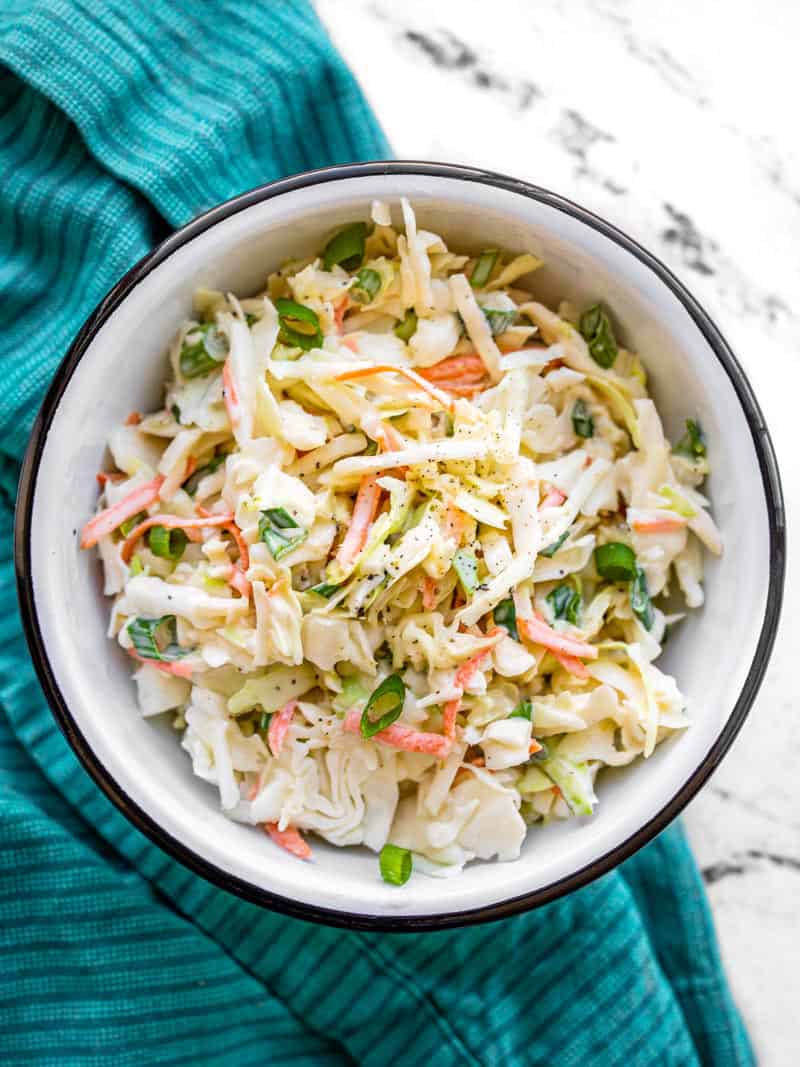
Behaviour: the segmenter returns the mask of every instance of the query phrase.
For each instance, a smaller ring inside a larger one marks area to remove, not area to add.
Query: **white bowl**
[[[321,922],[368,928],[401,929],[435,928],[497,918],[552,900],[604,873],[638,849],[673,819],[716,767],[743,723],[766,667],[780,610],[784,570],[784,525],[779,477],[763,417],[740,367],[711,320],[668,270],[623,233],[561,197],[512,179],[455,166],[400,162],[335,167],[275,182],[219,206],[174,234],[119,282],[86,323],[55,377],[34,430],[24,466],[18,505],[16,548],[20,595],[31,652],[55,716],[84,765],[117,806],[161,847],[213,882],[264,906]],[[722,560],[707,560],[706,605],[674,631],[661,662],[687,694],[693,726],[658,748],[652,758],[601,777],[596,815],[531,829],[518,862],[471,864],[460,877],[444,882],[418,875],[401,890],[381,883],[376,856],[363,848],[339,849],[315,841],[313,863],[302,863],[275,847],[264,834],[223,817],[216,789],[195,777],[170,725],[141,718],[136,707],[129,660],[105,637],[108,611],[95,554],[79,552],[76,534],[96,504],[95,474],[101,467],[108,433],[130,411],[158,406],[166,346],[200,285],[243,293],[256,290],[284,258],[318,250],[321,238],[338,225],[367,216],[374,197],[395,203],[401,194],[412,200],[421,225],[442,233],[452,248],[534,250],[547,264],[535,277],[535,292],[547,302],[567,298],[579,306],[601,299],[611,307],[625,340],[642,355],[669,436],[680,436],[685,417],[698,415],[708,437],[712,473],[708,487],[726,546]]]

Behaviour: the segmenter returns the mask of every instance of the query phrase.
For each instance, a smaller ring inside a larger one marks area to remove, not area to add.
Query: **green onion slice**
[[[352,271],[360,267],[364,259],[365,243],[367,232],[367,224],[362,221],[350,225],[333,236],[326,246],[323,253],[323,263],[326,271],[330,271],[336,264],[347,270]]]
[[[476,289],[483,288],[488,282],[497,261],[499,254],[498,249],[489,249],[480,253],[478,257],[470,279],[471,286]]]
[[[515,605],[512,597],[508,598],[497,605],[494,609],[493,615],[495,624],[499,626],[503,626],[514,640],[519,641],[519,634],[517,626]]]
[[[120,533],[123,537],[127,538],[134,528],[147,518],[146,512],[142,511],[121,523],[118,529]]]
[[[581,399],[577,399],[573,407],[571,415],[573,429],[577,437],[590,438],[594,436],[594,421],[585,402]]]
[[[284,508],[271,508],[261,512],[258,527],[259,537],[262,542],[266,544],[273,558],[277,561],[290,552],[305,540],[308,535],[307,530],[298,524]]]
[[[404,885],[409,879],[413,870],[412,856],[409,850],[387,843],[380,852],[379,862],[381,875],[384,881],[393,885]]]
[[[707,456],[706,438],[700,425],[696,420],[687,419],[685,424],[686,430],[683,436],[676,444],[673,449],[673,454],[685,456],[691,459]]]
[[[487,308],[483,307],[482,310],[490,330],[492,336],[497,336],[503,333],[513,325],[517,315],[516,309],[510,311]]]
[[[576,626],[578,622],[578,614],[581,603],[581,598],[577,591],[570,585],[562,584],[553,589],[546,598],[551,607],[554,619],[565,619]]]
[[[188,542],[187,536],[183,530],[178,528],[169,529],[160,525],[152,527],[148,533],[148,542],[150,550],[157,556],[175,561],[179,560],[183,554]]]
[[[465,595],[470,598],[478,586],[478,562],[474,554],[470,550],[460,549],[456,552],[453,561],[453,566]]]
[[[618,542],[612,542],[599,546],[594,551],[594,559],[596,570],[601,577],[613,582],[634,580],[636,572],[636,558],[634,552],[628,545]]]
[[[630,598],[631,608],[646,630],[651,630],[654,623],[654,611],[648,588],[645,573],[637,563],[635,570],[635,576],[631,582],[630,589]]]
[[[228,343],[226,335],[213,323],[206,323],[191,329],[184,339],[179,358],[180,371],[183,377],[189,379],[205,375],[216,369],[224,362],[228,352]]]
[[[510,713],[509,718],[523,718],[532,721],[533,706],[531,700],[524,700]]]
[[[181,648],[177,642],[176,619],[174,615],[166,615],[155,619],[139,617],[135,618],[128,624],[127,629],[136,651],[141,658],[166,662],[177,660],[188,654],[187,650]]]
[[[396,336],[407,343],[416,331],[418,319],[414,309],[409,309],[402,320],[394,326],[394,332]]]
[[[554,542],[545,548],[540,550],[539,554],[548,558],[552,558],[565,541],[569,535],[569,530],[567,530]]]
[[[368,700],[363,711],[360,724],[361,735],[365,738],[370,738],[396,721],[399,717],[403,709],[406,690],[405,684],[399,674],[395,673],[389,676],[373,691]]]
[[[360,270],[356,276],[354,284],[349,290],[351,298],[358,304],[367,304],[372,302],[378,294],[382,285],[382,278],[379,272],[371,268],[364,267]]]
[[[226,454],[222,453],[212,457],[208,463],[194,471],[192,475],[184,482],[183,487],[190,496],[196,492],[200,482],[205,477],[213,473],[223,465],[226,459]]]
[[[305,351],[322,346],[323,338],[318,316],[311,308],[289,299],[282,298],[275,300],[275,306],[278,313],[280,328],[278,338],[279,342],[290,347],[298,347]]]
[[[606,369],[610,368],[614,363],[618,353],[617,345],[609,318],[602,306],[598,303],[585,311],[581,316],[579,322],[579,330],[587,343],[590,354],[597,364]]]
[[[327,599],[328,599],[341,587],[337,584],[322,582],[310,588],[309,591]]]
[[[271,719],[272,719],[272,713],[262,712],[259,722],[259,729],[262,731],[268,731]]]
[[[541,748],[530,756],[528,762],[543,762],[550,758],[550,752],[546,743],[540,739],[536,739],[537,743],[541,745]]]
[[[144,567],[138,554],[135,554],[132,558],[129,566],[131,577],[134,577],[144,572]]]

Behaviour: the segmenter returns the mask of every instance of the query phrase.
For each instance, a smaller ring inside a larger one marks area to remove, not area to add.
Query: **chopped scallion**
[[[347,270],[352,271],[360,267],[363,262],[367,232],[367,226],[365,222],[361,221],[352,224],[340,231],[332,237],[326,246],[323,253],[323,264],[326,271],[330,271],[336,264]]]
[[[609,542],[594,549],[594,559],[596,570],[601,577],[614,582],[634,580],[636,572],[636,560],[635,553],[628,545],[618,542]]]
[[[361,735],[365,738],[370,738],[396,721],[402,712],[405,698],[406,688],[400,675],[396,673],[387,677],[371,694],[362,714],[360,724]]]
[[[176,616],[166,615],[156,619],[137,617],[127,624],[127,629],[137,653],[143,659],[162,661],[174,661],[187,655],[187,650],[181,648],[177,642]]]
[[[305,540],[308,534],[306,529],[298,524],[284,508],[271,508],[262,511],[259,519],[258,530],[260,540],[266,544],[274,559],[279,560],[290,552]]]
[[[503,333],[513,325],[517,315],[516,310],[507,311],[488,308],[484,307],[482,310],[490,330],[492,336],[497,336]]]
[[[569,534],[569,530],[567,530],[554,542],[545,548],[540,550],[539,554],[548,558],[552,558],[566,540]]]
[[[402,320],[395,325],[394,332],[396,336],[407,343],[416,331],[418,319],[416,314],[413,309],[409,309]]]
[[[592,438],[594,434],[594,420],[586,404],[582,399],[578,399],[573,406],[571,416],[574,433],[579,437],[584,438]]]
[[[310,588],[309,591],[327,599],[328,599],[341,587],[337,584],[322,582]]]
[[[493,615],[495,624],[504,627],[515,641],[519,641],[519,634],[517,626],[515,605],[512,597],[508,598],[497,605],[494,609]]]
[[[699,422],[688,418],[685,424],[686,430],[683,436],[676,444],[673,449],[673,454],[684,456],[692,459],[706,457],[707,451],[705,436]]]
[[[382,285],[382,279],[379,272],[371,268],[365,267],[360,270],[356,276],[354,284],[349,290],[351,298],[358,304],[367,304],[372,302],[378,294]]]
[[[318,316],[311,308],[289,299],[281,298],[275,301],[275,306],[278,313],[280,328],[277,340],[285,346],[299,348],[306,351],[322,345],[323,337]]]
[[[381,850],[379,860],[380,872],[384,881],[393,885],[404,885],[410,878],[413,867],[412,856],[409,850],[387,843]]]
[[[648,588],[645,573],[637,563],[635,570],[635,574],[630,586],[630,598],[631,608],[646,630],[651,630],[654,623],[654,611]]]
[[[196,492],[200,482],[203,478],[215,472],[226,460],[226,454],[222,453],[212,457],[208,463],[194,471],[192,475],[184,482],[183,487],[188,494],[192,496]]]
[[[578,592],[570,585],[562,584],[553,589],[546,598],[551,608],[554,619],[565,619],[574,625],[578,624],[578,614],[581,604],[581,598]]]
[[[228,342],[225,334],[213,323],[206,323],[193,328],[189,331],[184,339],[179,358],[180,373],[184,378],[189,379],[205,375],[218,368],[225,360],[228,350]]]
[[[478,562],[473,552],[463,549],[459,549],[453,559],[453,567],[457,575],[464,594],[469,598],[476,590],[478,583]]]
[[[127,538],[134,528],[147,518],[146,512],[140,512],[121,523],[118,529],[121,535]]]
[[[488,282],[493,271],[500,252],[496,249],[490,249],[481,252],[477,259],[470,279],[470,283],[473,288],[479,289],[484,287]]]
[[[586,341],[590,354],[597,364],[605,369],[611,368],[619,352],[609,318],[602,306],[598,303],[585,311],[581,316],[579,322],[579,331]]]
[[[151,528],[148,533],[148,543],[150,549],[156,556],[174,561],[178,561],[184,552],[189,539],[182,529],[171,529],[158,525]]]

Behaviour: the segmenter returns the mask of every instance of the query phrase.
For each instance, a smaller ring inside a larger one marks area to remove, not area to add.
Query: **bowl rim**
[[[774,643],[782,603],[786,561],[785,509],[776,457],[761,409],[739,362],[709,315],[666,265],[620,229],[567,198],[536,185],[495,172],[455,164],[404,160],[341,164],[292,175],[246,191],[214,207],[179,228],[135,264],[104,297],[84,323],[56,371],[36,419],[22,465],[16,504],[14,555],[18,595],[24,631],[38,678],[57,724],[89,775],[124,816],[162,850],[205,880],[252,903],[289,916],[343,928],[372,931],[418,932],[453,928],[501,919],[544,905],[590,883],[633,855],[672,822],[709,778],[727,752],[746,719],[762,681]],[[131,292],[153,270],[178,249],[234,214],[284,193],[328,182],[381,175],[414,175],[482,183],[532,199],[560,211],[604,235],[640,261],[684,306],[728,375],[750,427],[767,505],[770,547],[769,576],[765,612],[755,652],[741,692],[714,744],[677,793],[645,824],[605,854],[551,884],[510,899],[460,911],[406,916],[392,916],[343,911],[308,904],[261,888],[212,863],[167,832],[123,790],[93,752],[63,696],[48,657],[38,619],[32,580],[31,520],[38,472],[50,426],[76,367],[103,325]]]

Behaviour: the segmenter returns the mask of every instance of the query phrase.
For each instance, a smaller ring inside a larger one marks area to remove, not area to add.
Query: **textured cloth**
[[[18,1064],[236,1064],[381,1065],[403,1057],[409,1064],[451,1065],[746,1065],[754,1061],[725,983],[701,882],[680,830],[674,827],[616,872],[548,908],[491,925],[436,934],[394,935],[343,932],[277,916],[225,894],[176,864],[129,825],[85,774],[53,722],[31,668],[18,619],[11,558],[12,504],[19,460],[44,389],[84,317],[125,270],[171,229],[216,202],[277,176],[329,163],[388,155],[387,146],[355,83],[306,3],[245,0],[7,0],[0,11],[0,273],[3,379],[0,422],[0,1062]]]

